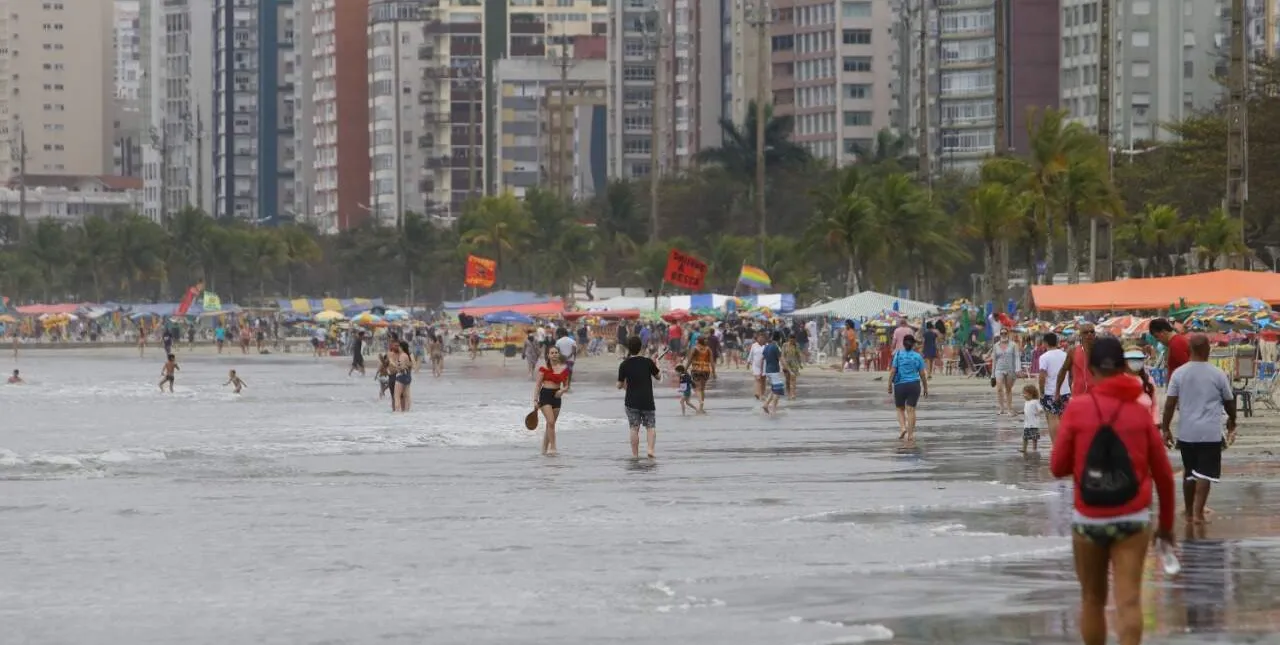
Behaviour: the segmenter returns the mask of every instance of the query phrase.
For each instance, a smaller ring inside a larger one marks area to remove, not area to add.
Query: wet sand
[[[917,448],[902,449],[882,376],[809,370],[801,377],[801,397],[772,419],[759,414],[745,373],[726,370],[711,388],[707,416],[680,416],[671,384],[660,386],[658,460],[630,460],[612,357],[581,360],[574,392],[567,397],[558,459],[537,456],[537,436],[519,425],[532,390],[521,361],[451,355],[439,382],[424,371],[414,380],[418,412],[391,416],[371,380],[346,379],[346,359],[182,352],[177,396],[155,394],[160,358],[124,349],[19,356],[32,388],[0,388],[9,422],[0,427],[0,522],[0,562],[11,582],[0,590],[0,618],[17,643],[405,643],[897,643],[910,644],[1073,643],[1078,600],[1069,558],[1067,488],[1047,476],[1046,455],[1020,455],[1020,421],[994,416],[994,396],[985,382],[943,376],[922,406]],[[1280,624],[1280,487],[1269,451],[1280,442],[1275,416],[1245,419],[1212,499],[1214,521],[1183,548],[1184,574],[1168,581],[1153,567],[1146,588],[1150,643],[1263,642]],[[250,386],[241,398],[220,388],[227,369],[237,368]]]

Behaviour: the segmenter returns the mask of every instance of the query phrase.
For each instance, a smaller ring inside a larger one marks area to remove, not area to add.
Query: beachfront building
[[[294,219],[294,106],[295,58],[293,48],[295,31],[294,0],[213,0],[213,81],[212,132],[214,191],[215,199],[211,215],[247,220],[256,224],[272,225]]]
[[[498,148],[495,176],[497,190],[523,197],[530,188],[543,187],[570,198],[587,199],[601,191],[607,179],[607,95],[609,68],[606,60],[574,59],[564,61],[529,58],[499,61],[495,69],[494,83],[501,98],[495,112]]]

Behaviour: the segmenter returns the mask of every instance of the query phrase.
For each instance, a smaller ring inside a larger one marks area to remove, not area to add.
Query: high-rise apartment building
[[[871,148],[879,130],[890,127],[890,114],[894,104],[889,83],[896,75],[896,44],[891,33],[896,14],[889,3],[866,0],[799,0],[790,6],[777,9],[771,29],[773,100],[777,114],[795,116],[794,140],[809,149],[814,156],[840,163],[853,160]]]
[[[212,120],[215,192],[213,214],[219,217],[234,217],[268,225],[294,219],[295,122],[295,88],[297,60],[294,53],[294,0],[214,0],[213,5],[213,109]]]
[[[1166,140],[1173,136],[1158,124],[1176,122],[1213,105],[1221,98],[1224,89],[1217,77],[1225,77],[1229,51],[1229,2],[1135,0],[1113,3],[1113,114],[1111,126],[1113,145],[1122,148],[1132,147],[1137,141]],[[1099,3],[1095,0],[1064,0],[1062,7],[1062,106],[1075,119],[1091,127],[1097,127],[1098,75]],[[1250,41],[1265,47],[1265,38]]]
[[[188,206],[208,211],[214,206],[213,128],[213,14],[202,0],[142,0],[140,10],[140,55],[143,69],[139,100],[142,125],[139,129],[143,155],[143,214],[156,222]]]
[[[115,0],[114,9],[114,21],[113,44],[115,64],[113,74],[116,98],[134,100],[138,98],[142,79],[140,7],[140,0]]]
[[[655,122],[666,122],[662,109],[666,104],[665,86],[659,76],[660,62],[671,34],[669,20],[659,12],[661,0],[622,0],[609,17],[609,65],[610,69],[609,136],[612,146],[610,151],[609,174],[610,178],[629,179],[647,177],[652,172],[660,172],[662,154],[661,139],[655,137]],[[660,168],[653,168],[656,157]]]
[[[495,69],[494,82],[500,97],[495,113],[499,151],[495,169],[497,190],[523,197],[530,188],[544,187],[569,198],[586,199],[596,194],[603,186],[607,176],[607,107],[608,65],[607,60],[565,59],[516,59],[500,61]]]
[[[428,47],[424,24],[433,16],[434,8],[425,0],[374,0],[369,4],[367,17],[368,47],[368,114],[365,144],[373,168],[366,168],[364,180],[371,198],[370,210],[378,222],[394,226],[407,211],[423,214],[436,210],[433,204],[429,209],[427,200],[435,187],[427,179],[424,150],[430,149],[422,139],[426,134],[419,108],[422,71],[435,53]]]
[[[0,132],[4,149],[0,151],[0,173],[9,178],[18,173],[21,141],[25,140],[26,174],[104,175],[113,169],[112,109],[114,56],[113,51],[114,6],[112,0],[5,0],[0,3],[0,33],[0,116],[5,120]]]
[[[756,21],[764,16],[771,17],[770,5],[764,0],[722,0],[721,22],[722,32],[720,40],[722,68],[721,97],[721,114],[737,124],[745,123],[749,104],[759,99],[761,88],[759,58],[760,54],[772,58],[767,26]],[[770,75],[772,68],[771,61],[766,61],[764,72],[765,102],[771,101]],[[759,31],[762,27],[766,33],[763,53],[760,46]]]
[[[348,228],[369,218],[369,120],[368,89],[369,49],[367,40],[368,0],[298,0],[298,5],[310,5],[299,12],[307,22],[297,21],[298,31],[308,33],[306,40],[309,51],[298,55],[310,59],[299,68],[295,67],[295,77],[310,75],[302,84],[311,92],[295,103],[295,109],[306,102],[311,121],[302,123],[295,139],[309,139],[304,145],[312,165],[301,170],[308,183],[310,212],[298,213],[327,230]]]
[[[991,0],[938,0],[935,9],[927,6],[923,17],[927,59],[928,149],[933,172],[974,172],[996,149],[996,82],[995,3]],[[1005,4],[1006,44],[1005,114],[1007,149],[1013,154],[1027,151],[1028,118],[1033,109],[1053,108],[1059,104],[1058,63],[1059,55],[1059,0],[1021,0]],[[916,141],[921,136],[919,112],[921,15],[918,0],[905,0],[894,28],[899,40],[896,57],[911,68],[899,69],[892,82],[896,92],[893,121]]]

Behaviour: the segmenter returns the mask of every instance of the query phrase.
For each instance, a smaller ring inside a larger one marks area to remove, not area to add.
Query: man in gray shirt
[[[1229,378],[1222,370],[1208,362],[1210,347],[1208,339],[1202,334],[1194,334],[1189,339],[1191,360],[1175,372],[1169,384],[1162,422],[1163,437],[1170,447],[1177,446],[1181,454],[1184,470],[1184,501],[1187,520],[1198,524],[1205,521],[1205,507],[1212,482],[1219,481],[1221,473],[1221,455],[1224,448],[1235,441],[1236,413],[1234,394]],[[1171,428],[1175,409],[1179,414],[1176,443]],[[1227,414],[1227,437],[1222,436],[1222,415]]]

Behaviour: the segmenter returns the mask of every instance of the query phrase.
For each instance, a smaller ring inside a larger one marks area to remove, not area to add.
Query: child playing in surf
[[[166,362],[162,368],[162,378],[159,384],[160,391],[164,392],[165,385],[168,384],[170,394],[174,391],[175,372],[180,369],[173,354],[168,354]]]
[[[678,385],[680,396],[680,401],[682,416],[686,415],[688,409],[692,407],[691,397],[693,390],[693,381],[691,376],[684,365],[677,365],[674,370],[678,376]]]
[[[229,380],[224,385],[224,387],[228,385],[234,386],[233,394],[240,394],[243,387],[247,385],[237,374],[235,369],[229,371]]]
[[[8,378],[8,384],[20,384],[24,383],[23,379],[19,375],[20,373],[18,369],[14,369],[12,373],[11,377]]]
[[[1021,452],[1026,454],[1030,443],[1032,452],[1036,452],[1040,435],[1040,430],[1044,425],[1044,412],[1040,404],[1038,386],[1028,384],[1023,388],[1024,400],[1024,421],[1023,436]]]
[[[375,377],[379,384],[380,388],[379,400],[382,400],[390,390],[390,364],[388,356],[382,353],[379,357],[379,368]]]

